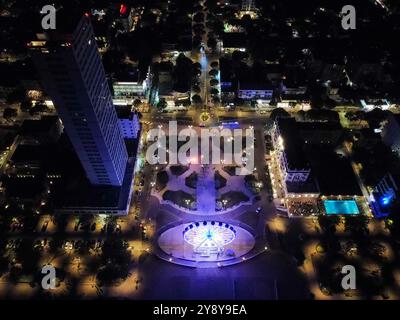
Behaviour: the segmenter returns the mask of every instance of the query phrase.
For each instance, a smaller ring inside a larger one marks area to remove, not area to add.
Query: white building
[[[311,174],[311,169],[307,161],[304,156],[302,149],[303,142],[296,127],[296,122],[294,118],[278,118],[275,123],[272,132],[272,139],[275,149],[278,153],[279,163],[285,182],[306,182]]]
[[[121,186],[123,182],[128,159],[128,155],[118,123],[117,115],[114,109],[111,93],[109,88],[89,17],[85,15],[74,16],[60,10],[57,14],[57,30],[38,35],[39,41],[34,41],[30,43],[33,59],[37,67],[44,88],[51,98],[60,117],[88,178],[93,185]]]
[[[140,129],[140,122],[137,113],[132,112],[129,107],[118,107],[117,110],[118,120],[120,128],[122,134],[124,139],[137,139],[138,137],[138,133]]]

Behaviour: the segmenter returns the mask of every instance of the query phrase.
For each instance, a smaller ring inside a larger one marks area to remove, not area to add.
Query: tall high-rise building
[[[70,16],[63,16],[57,13],[57,28],[37,35],[39,39],[30,43],[33,59],[40,75],[42,83],[46,91],[50,96],[61,119],[67,133],[82,164],[88,178],[93,185],[103,185],[118,186],[122,185],[128,158],[127,152],[120,129],[116,112],[113,106],[112,98],[98,50],[93,30],[88,15]]]

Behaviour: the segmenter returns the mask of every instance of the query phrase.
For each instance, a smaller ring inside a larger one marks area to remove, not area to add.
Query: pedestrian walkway
[[[216,193],[214,179],[214,172],[211,167],[207,165],[208,166],[200,167],[200,171],[198,175],[197,188],[197,210],[199,214],[206,215],[210,215],[208,214],[214,215],[215,213]]]

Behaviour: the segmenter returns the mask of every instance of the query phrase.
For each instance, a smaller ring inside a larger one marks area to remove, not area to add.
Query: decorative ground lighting
[[[210,116],[208,112],[202,112],[200,116],[201,121],[206,122],[209,120]]]
[[[235,239],[236,234],[236,230],[230,225],[222,222],[210,221],[199,222],[193,223],[187,226],[183,232],[184,240],[188,243],[193,246],[193,252],[206,255],[222,253],[225,246],[230,243]]]

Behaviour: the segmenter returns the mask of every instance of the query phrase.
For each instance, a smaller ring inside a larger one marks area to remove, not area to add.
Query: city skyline
[[[53,1],[0,0],[0,161],[0,300],[102,300],[125,300],[146,313],[147,318],[210,316],[253,315],[252,302],[257,301],[263,312],[278,300],[302,300],[317,305],[322,301],[351,300],[400,300],[400,50],[396,41],[400,28],[400,8],[396,0],[309,1],[197,0]],[[191,308],[192,301],[199,301],[197,308]]]

